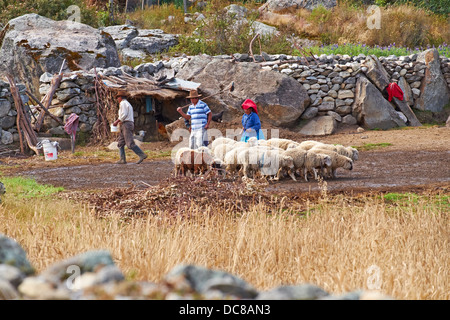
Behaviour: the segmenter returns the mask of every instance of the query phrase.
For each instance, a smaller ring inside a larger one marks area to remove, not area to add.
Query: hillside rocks
[[[113,26],[102,28],[102,31],[111,35],[115,42],[118,52],[122,54],[124,60],[140,59],[144,59],[149,55],[167,51],[169,48],[178,44],[178,35],[166,34],[163,30],[157,29],[139,29],[133,26],[127,25],[120,25],[118,26]]]
[[[263,125],[288,127],[308,136],[332,135],[342,125],[359,125],[369,129],[386,129],[402,126],[415,126],[420,125],[413,112],[423,92],[429,92],[428,85],[424,79],[428,71],[427,64],[417,60],[418,55],[399,57],[391,56],[378,58],[370,56],[323,55],[309,58],[283,55],[255,55],[256,64],[248,54],[236,54],[229,56],[184,56],[139,65],[133,68],[129,66],[97,68],[98,75],[116,76],[126,73],[134,77],[155,79],[162,76],[175,77],[201,83],[200,90],[204,97],[214,95],[205,100],[214,113],[225,111],[223,119],[227,122],[242,116],[240,105],[247,98],[253,99],[258,105]],[[79,132],[91,133],[97,120],[95,107],[94,70],[80,71],[65,74],[52,102],[50,112],[64,121],[72,113],[79,115]],[[9,84],[0,81],[0,125],[3,129],[2,144],[19,141],[15,121],[16,113],[13,100],[9,92]],[[450,87],[450,58],[440,57],[440,71],[448,86],[440,86],[440,93],[435,93],[435,99],[444,101]],[[389,102],[385,93],[380,88],[392,82],[398,83],[405,95],[403,102],[396,98]],[[64,128],[51,118],[45,116],[44,127],[47,133],[65,135]],[[184,127],[184,123],[174,124],[180,116],[171,109],[163,110],[163,115],[173,123],[166,126],[168,131],[178,127]],[[42,98],[49,90],[52,73],[42,73],[39,90]],[[136,124],[145,124],[146,114],[135,108]],[[24,94],[25,86],[19,85],[22,99],[28,102],[28,97]],[[235,89],[232,93],[227,89],[234,80]]]
[[[163,300],[239,300],[243,299],[250,300],[337,300],[392,299],[378,292],[358,290],[340,295],[333,295],[313,284],[284,285],[265,291],[259,291],[247,282],[236,276],[226,272],[189,264],[177,265],[163,277],[159,283],[126,280],[121,270],[117,267],[111,254],[106,250],[91,250],[55,263],[39,273],[35,273],[26,257],[25,252],[16,241],[0,234],[0,300],[126,300],[148,300],[152,299]]]
[[[80,70],[76,63],[86,70],[95,67],[119,67],[120,63],[118,54],[113,40],[109,34],[80,23],[69,21],[56,21],[34,14],[27,14],[9,21],[0,50],[0,73],[12,73],[18,81],[24,81],[34,90],[39,87],[39,79],[43,72],[58,73],[65,58],[67,63],[63,71],[74,70]]]
[[[268,0],[264,5],[259,8],[260,11],[268,11],[276,13],[286,11],[290,9],[297,9],[302,8],[312,10],[318,6],[322,6],[328,9],[334,8],[337,4],[337,0],[278,0]]]

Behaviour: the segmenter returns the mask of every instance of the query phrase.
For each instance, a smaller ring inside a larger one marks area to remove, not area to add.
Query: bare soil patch
[[[289,130],[280,130],[279,136],[297,141],[312,140],[354,146],[360,150],[360,156],[352,171],[338,169],[338,178],[325,180],[326,185],[321,185],[331,193],[349,193],[395,191],[409,191],[431,189],[448,189],[450,185],[450,128],[449,127],[410,128],[401,130],[356,132],[356,127],[349,127],[334,135],[322,137],[306,137]],[[115,164],[116,152],[110,152],[106,158],[92,157],[78,157],[64,150],[56,161],[46,161],[38,157],[32,161],[15,157],[3,158],[3,173],[20,175],[33,178],[40,183],[63,187],[69,190],[87,191],[109,188],[123,188],[132,187],[141,189],[157,185],[173,177],[173,164],[169,157],[153,160],[146,160],[139,165],[135,164],[132,152],[128,150],[129,163],[125,165]],[[263,192],[294,195],[321,191],[318,181],[295,181],[287,178],[277,182],[269,182]],[[143,149],[149,151],[168,152],[177,144],[166,141],[144,143]],[[375,148],[369,150],[369,145]],[[171,182],[177,183],[176,179]]]

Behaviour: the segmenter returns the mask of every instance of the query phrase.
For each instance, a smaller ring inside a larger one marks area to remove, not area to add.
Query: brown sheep
[[[209,154],[204,152],[200,152],[196,150],[186,150],[181,153],[178,160],[179,162],[178,171],[176,172],[177,176],[179,173],[185,176],[187,172],[191,172],[191,174],[201,174],[207,171],[214,163],[214,158]]]

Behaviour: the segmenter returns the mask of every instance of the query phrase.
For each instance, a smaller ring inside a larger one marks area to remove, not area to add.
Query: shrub
[[[69,19],[73,13],[67,10],[70,6],[75,5],[80,8],[81,22],[96,27],[98,26],[96,12],[94,7],[88,7],[83,0],[63,0],[59,1],[43,0],[25,0],[21,1],[13,0],[4,0],[0,2],[0,24],[6,25],[8,21],[25,14],[31,13],[35,13],[54,20],[62,20]]]

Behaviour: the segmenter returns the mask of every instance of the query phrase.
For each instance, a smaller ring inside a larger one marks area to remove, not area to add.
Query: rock
[[[309,10],[313,10],[315,8],[319,6],[323,6],[328,9],[334,8],[337,4],[337,0],[311,0],[307,1],[297,0],[270,0],[258,9],[262,12],[267,11],[276,13],[279,12],[283,12],[291,9],[296,10],[294,9],[304,8]]]
[[[1,139],[1,143],[5,145],[8,145],[13,143],[14,141],[13,136],[10,132],[6,131],[2,131]]]
[[[354,93],[350,90],[339,90],[338,95],[338,99],[344,100],[348,98],[354,98]]]
[[[0,49],[0,72],[11,73],[37,90],[39,86],[39,79],[44,72],[54,74],[59,72],[63,59],[67,59],[63,71],[74,70],[79,70],[78,64],[84,69],[88,70],[94,67],[106,68],[111,66],[120,67],[120,61],[114,41],[108,33],[97,30],[87,25],[67,20],[56,21],[34,14],[27,14],[9,21],[9,27],[6,32]]]
[[[429,49],[419,54],[416,61],[424,63],[426,67],[425,71],[425,75],[422,81],[422,84],[420,88],[421,93],[419,98],[417,99],[414,107],[417,109],[435,112],[439,112],[443,110],[444,106],[450,102],[450,92],[447,86],[447,84],[442,74],[440,66],[439,55],[437,49]]]
[[[301,116],[300,118],[304,120],[309,120],[315,117],[317,114],[319,110],[318,107],[308,107]]]
[[[308,284],[299,285],[298,286],[290,285],[282,286],[268,291],[262,292],[258,295],[257,299],[260,300],[313,300],[329,296],[329,293],[318,287],[314,285]]]
[[[349,114],[345,116],[342,119],[342,123],[344,124],[353,125],[357,124],[357,122],[356,118]]]
[[[93,272],[96,268],[106,266],[110,266],[115,265],[113,260],[109,252],[105,250],[95,250],[91,251],[88,251],[79,255],[72,257],[56,263],[52,265],[42,272],[40,275],[46,281],[53,283],[57,283],[64,279],[68,278],[73,272],[72,270],[78,270],[82,274],[85,272]]]
[[[234,90],[232,94],[226,90],[210,98],[206,102],[210,107],[214,106],[219,110],[226,110],[238,117],[242,117],[241,105],[245,99],[252,99],[257,105],[260,118],[262,122],[266,121],[275,126],[293,126],[306,108],[310,103],[310,99],[306,91],[300,83],[291,77],[274,71],[261,70],[260,66],[253,63],[234,63],[228,60],[218,59],[207,57],[195,56],[178,72],[177,77],[188,80],[202,83],[201,90],[204,95],[215,94],[228,87],[234,81]]]
[[[374,83],[378,90],[383,91],[389,84],[389,75],[385,69],[382,64],[375,55],[368,56],[363,64],[367,69],[365,73],[368,79]]]
[[[134,50],[129,48],[125,48],[121,50],[122,56],[124,59],[125,60],[131,60],[136,59],[141,60],[145,59],[147,55],[146,54],[143,50]]]
[[[450,116],[449,116],[446,122],[446,127],[450,127]]]
[[[299,133],[309,136],[321,136],[333,134],[336,129],[336,120],[333,119],[333,117],[326,115],[328,116],[322,116],[315,118],[311,120],[305,125],[300,129]]]
[[[253,32],[253,34],[259,34],[262,36],[274,36],[279,33],[277,29],[277,28],[268,25],[258,21],[253,21],[250,26]]]
[[[4,280],[10,283],[13,287],[17,288],[23,280],[25,278],[25,274],[22,272],[16,267],[6,264],[0,264],[0,281]],[[2,290],[0,288],[0,294]]]
[[[406,101],[410,106],[414,105],[414,97],[410,86],[404,77],[400,77],[398,83],[399,86],[403,92],[404,96],[404,101]]]
[[[333,111],[335,109],[335,105],[334,101],[325,101],[320,105],[318,107],[318,111]]]
[[[11,104],[9,100],[4,99],[0,99],[0,118],[1,118],[5,116],[10,112],[11,108]]]
[[[23,273],[27,275],[34,274],[35,270],[27,259],[25,251],[23,249],[16,241],[1,234],[0,235],[0,264],[6,264],[17,268]]]
[[[0,277],[0,301],[3,300],[12,300],[17,299],[20,297],[19,293],[10,282]]]
[[[357,81],[356,88],[355,100],[353,108],[353,112],[357,119],[358,123],[368,129],[389,129],[400,126],[405,126],[405,122],[401,119],[392,106],[383,96],[379,90],[365,77],[361,76]]]
[[[115,42],[117,47],[117,49],[121,50],[127,47],[128,47],[130,41],[137,36],[138,36],[138,31],[136,27],[128,25],[119,25],[115,26],[111,26],[103,28],[101,30],[111,35],[111,36]]]
[[[148,30],[139,30],[139,36],[135,37],[129,41],[128,48],[137,51],[142,51],[149,55],[167,51],[169,48],[174,46],[178,44],[178,36],[164,33],[162,30],[156,29],[150,29]]]
[[[254,288],[241,279],[228,273],[218,270],[211,270],[199,266],[189,265],[178,265],[165,276],[165,281],[171,285],[178,289],[184,289],[189,288],[196,292],[203,294],[212,290],[218,290],[224,294],[244,299],[253,299],[259,294]]]
[[[66,300],[70,299],[70,294],[68,289],[62,287],[60,288],[55,287],[55,285],[38,276],[39,277],[28,277],[20,284],[19,288],[19,292],[27,298],[35,299],[40,300]]]

